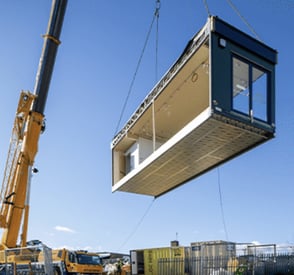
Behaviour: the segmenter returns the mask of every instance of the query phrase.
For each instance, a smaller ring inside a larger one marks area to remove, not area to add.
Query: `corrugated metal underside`
[[[113,186],[113,191],[121,191],[149,195],[157,197],[181,185],[189,180],[198,176],[210,169],[271,138],[272,134],[259,129],[222,116],[214,114],[207,119],[202,124],[191,131],[175,144],[164,152],[142,169],[140,169],[140,165],[126,181],[121,180]]]

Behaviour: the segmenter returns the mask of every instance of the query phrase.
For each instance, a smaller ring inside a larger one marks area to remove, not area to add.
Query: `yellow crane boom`
[[[27,238],[29,209],[30,179],[31,172],[38,149],[38,143],[40,135],[44,126],[44,111],[48,92],[58,46],[60,43],[59,38],[61,31],[64,16],[67,3],[67,0],[52,0],[51,12],[46,35],[44,35],[44,43],[37,74],[34,93],[22,91],[20,97],[16,113],[8,155],[0,197],[0,227],[4,229],[0,245],[0,249],[13,248],[17,246],[17,241],[20,236],[20,246],[26,246]],[[19,233],[22,224],[22,234]]]

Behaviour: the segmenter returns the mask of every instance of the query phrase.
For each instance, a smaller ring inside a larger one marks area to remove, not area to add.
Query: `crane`
[[[18,246],[25,247],[27,242],[29,210],[30,187],[31,177],[34,170],[34,162],[38,149],[38,144],[40,136],[45,128],[45,120],[44,112],[51,79],[58,47],[60,43],[59,39],[61,32],[64,17],[67,4],[67,0],[53,0],[46,34],[43,36],[44,42],[35,82],[34,92],[25,91],[21,91],[16,113],[10,143],[4,174],[2,186],[0,193],[0,226],[3,230],[2,238],[0,244],[0,251],[9,248],[14,248]],[[20,244],[17,243],[20,238]]]

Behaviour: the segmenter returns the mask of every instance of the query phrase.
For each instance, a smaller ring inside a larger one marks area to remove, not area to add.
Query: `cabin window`
[[[256,119],[268,122],[267,109],[267,99],[268,89],[267,85],[268,81],[268,73],[264,70],[249,62],[241,58],[234,56],[233,59],[233,86],[232,90],[233,100],[233,109],[236,111],[246,115],[252,120],[255,118]]]
[[[252,99],[253,109],[253,113],[254,117],[260,119],[264,121],[268,121],[267,112],[267,74],[266,72],[259,69],[260,68],[253,67],[252,70],[252,75],[253,79],[252,90],[253,95]]]

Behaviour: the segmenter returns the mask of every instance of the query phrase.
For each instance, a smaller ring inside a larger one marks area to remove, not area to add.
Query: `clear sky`
[[[87,248],[94,251],[118,251],[125,252],[137,248],[169,246],[172,240],[178,239],[182,246],[198,241],[226,240],[226,229],[229,241],[289,244],[294,244],[293,196],[294,116],[292,105],[294,101],[293,82],[294,0],[233,0],[233,3],[258,35],[262,41],[279,52],[276,74],[276,115],[277,131],[276,138],[227,163],[155,200],[151,197],[121,192],[111,193],[111,151],[110,146],[143,46],[155,9],[156,0],[69,0],[61,37],[62,43],[59,48],[45,111],[47,128],[40,140],[38,153],[35,164],[39,171],[33,178],[28,239],[39,239],[51,247]],[[43,43],[41,35],[46,31],[51,4],[51,0],[17,0],[7,1],[1,0],[0,5],[0,168],[1,178],[4,170],[15,111],[21,89],[33,91],[36,73]],[[161,77],[179,56],[190,39],[206,22],[208,14],[203,0],[161,0],[158,47],[158,73]],[[153,28],[122,122],[124,123],[155,84],[155,28]],[[211,14],[215,15],[251,35],[250,29],[232,8],[227,0],[207,0],[207,5]],[[219,193],[218,171],[220,176],[222,202]]]

